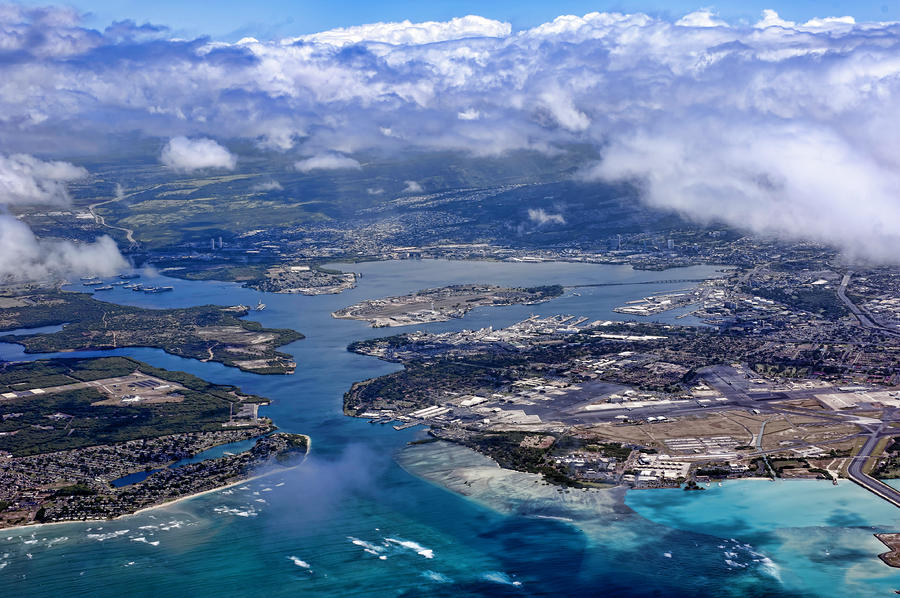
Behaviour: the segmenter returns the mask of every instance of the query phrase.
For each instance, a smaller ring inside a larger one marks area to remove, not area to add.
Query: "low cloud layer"
[[[160,154],[160,161],[166,166],[178,172],[188,173],[206,169],[218,169],[233,170],[236,165],[236,157],[225,148],[214,140],[206,138],[192,139],[183,136],[179,136],[169,140]]]
[[[24,223],[11,216],[0,214],[0,281],[5,282],[33,281],[89,275],[100,276],[108,276],[121,271],[129,265],[120,253],[114,240],[108,236],[102,236],[92,243],[75,244],[69,241],[38,240],[31,229]]]
[[[176,139],[185,147],[200,141],[212,151],[171,151],[167,162],[175,169],[234,168],[234,156],[210,140],[189,141],[185,136],[251,140],[261,147],[313,157],[299,160],[298,169],[355,168],[352,156],[364,151],[462,151],[477,155],[497,155],[520,149],[556,154],[590,146],[603,158],[580,169],[581,178],[634,181],[646,202],[698,220],[719,220],[747,230],[832,243],[854,256],[898,262],[900,216],[900,24],[857,23],[848,17],[821,17],[797,24],[766,10],[756,24],[728,24],[711,11],[699,11],[671,21],[642,14],[600,13],[564,16],[528,30],[514,31],[507,23],[476,17],[429,23],[381,23],[280,40],[244,39],[237,43],[168,39],[161,28],[124,25],[102,32],[85,29],[72,10],[5,7],[0,43],[7,53],[0,69],[0,150],[33,152],[51,136],[73,141],[67,148],[114,133],[139,132]]]
[[[18,154],[10,156],[0,156],[0,205],[31,204],[69,204],[69,198],[66,183],[85,178],[88,174],[86,170],[66,162],[56,161],[42,161],[30,155]]]
[[[70,163],[55,161],[43,161],[29,155],[0,156],[0,282],[44,280],[50,278],[84,275],[110,275],[127,266],[114,241],[108,236],[100,237],[95,243],[77,244],[66,241],[38,240],[27,224],[4,212],[9,205],[40,205],[67,206],[70,200],[66,187],[67,183],[87,177],[87,171]]]
[[[360,163],[354,159],[346,156],[332,153],[323,153],[325,154],[316,155],[296,162],[294,166],[298,171],[305,172],[309,172],[317,170],[343,170],[348,169],[357,170],[361,169]]]
[[[536,209],[528,209],[528,216],[530,221],[540,226],[551,224],[565,224],[565,219],[563,215],[558,213],[549,213],[541,208]]]

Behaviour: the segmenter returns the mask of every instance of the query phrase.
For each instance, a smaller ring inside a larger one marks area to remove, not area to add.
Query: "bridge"
[[[673,279],[646,281],[628,282],[619,282],[599,283],[570,285],[566,285],[565,288],[605,287],[610,286],[622,286],[639,285],[662,284],[693,283],[705,282],[703,281],[712,280],[712,278],[699,278],[697,279]]]

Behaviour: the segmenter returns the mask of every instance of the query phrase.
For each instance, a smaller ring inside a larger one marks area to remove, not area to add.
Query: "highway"
[[[859,307],[850,300],[846,295],[846,289],[853,273],[848,271],[843,277],[837,292],[838,297],[851,311],[863,327],[883,332],[893,336],[900,336],[900,332],[888,327],[882,325],[876,322]]]
[[[853,458],[848,469],[848,476],[852,481],[894,505],[900,508],[900,491],[895,489],[865,473],[864,467],[876,446],[881,439],[889,436],[900,435],[900,429],[891,429],[881,425],[878,429],[871,433],[856,457]]]

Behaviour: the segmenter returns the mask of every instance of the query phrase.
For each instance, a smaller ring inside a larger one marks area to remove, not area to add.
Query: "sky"
[[[804,22],[814,17],[850,15],[861,21],[900,20],[900,3],[896,0],[792,0],[788,1],[748,0],[709,2],[694,0],[468,0],[269,0],[250,2],[243,0],[217,0],[214,4],[187,0],[78,0],[62,4],[74,7],[87,15],[86,25],[102,29],[115,20],[131,19],[140,24],[147,22],[167,26],[180,35],[191,37],[206,35],[225,41],[235,41],[246,36],[268,39],[312,33],[329,29],[382,21],[414,21],[443,20],[473,14],[511,23],[515,30],[533,27],[563,14],[582,15],[591,12],[643,12],[656,16],[675,18],[701,8],[710,8],[728,22],[754,22],[763,9],[774,8],[787,20]],[[42,6],[52,3],[45,0],[28,0],[25,4]]]
[[[829,2],[731,3],[698,10],[692,6],[646,2],[609,5],[568,2],[466,4],[369,2],[291,3],[217,3],[214,11],[189,3],[119,1],[68,6],[0,4],[0,256],[16,255],[5,267],[34,260],[47,269],[85,263],[62,248],[41,244],[21,222],[3,214],[3,206],[68,204],[66,185],[91,175],[83,166],[89,156],[117,156],[122,146],[144,148],[170,176],[238,170],[249,155],[278,151],[295,176],[329,170],[363,176],[372,156],[451,151],[474,156],[513,156],[522,151],[551,155],[566,153],[583,162],[572,177],[584,182],[631,182],[641,201],[699,222],[724,222],[750,232],[832,244],[853,258],[900,264],[900,17],[897,5]],[[95,246],[91,259],[110,246]],[[453,16],[478,11],[484,16]]]

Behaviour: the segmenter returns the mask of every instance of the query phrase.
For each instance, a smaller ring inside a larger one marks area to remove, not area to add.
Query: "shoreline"
[[[292,470],[304,464],[309,456],[311,448],[311,437],[305,434],[298,434],[306,439],[307,449],[302,460],[295,465],[277,470],[272,470],[210,489],[190,494],[167,501],[144,507],[132,512],[123,514],[110,518],[84,519],[23,524],[4,528],[0,528],[0,535],[7,531],[14,531],[47,526],[117,521],[129,517],[160,508],[170,506],[178,503],[223,490],[269,476],[273,473]]]

